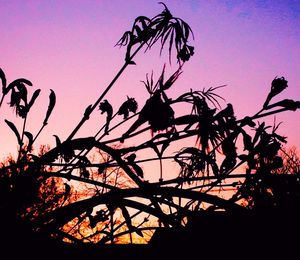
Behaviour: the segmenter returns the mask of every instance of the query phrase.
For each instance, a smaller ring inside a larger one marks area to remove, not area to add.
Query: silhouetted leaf
[[[130,164],[134,170],[137,175],[138,176],[142,178],[144,178],[144,174],[142,168],[134,162],[130,163]]]
[[[173,42],[173,37],[174,31],[173,31],[171,26],[167,26],[165,31],[167,31],[162,35],[161,39],[161,43],[160,56],[162,53],[162,49],[163,51],[164,46],[168,39],[169,39],[169,57],[171,54],[170,50],[172,49],[171,45]],[[171,36],[169,35],[172,34]]]
[[[138,39],[139,38],[140,38],[142,33],[142,29],[137,25],[134,25],[132,31],[135,31],[135,33]]]
[[[134,228],[135,229],[133,225],[132,224],[130,215],[128,211],[125,206],[120,206],[120,207],[122,211],[123,216],[127,225],[128,229],[134,232]]]
[[[17,138],[18,142],[18,143],[21,147],[22,144],[22,141],[20,137],[20,135],[15,125],[11,122],[5,119],[6,124],[7,124],[14,133]]]
[[[34,90],[36,91],[34,92],[32,97],[28,104],[28,112],[34,103],[36,99],[39,95],[41,90],[40,89],[36,89],[38,90]]]
[[[132,65],[136,65],[136,64],[133,60],[129,60],[128,59],[127,64]]]
[[[33,142],[33,136],[30,132],[26,131],[24,131],[24,135],[28,138],[28,150],[31,150]]]
[[[19,86],[20,84],[32,86],[32,85],[31,81],[28,80],[24,78],[21,78],[17,79],[13,81],[7,86],[6,90],[7,92],[15,87]]]
[[[144,236],[141,230],[137,228],[135,230],[136,234],[137,234],[142,237],[144,237]]]
[[[153,84],[153,72],[152,70],[150,79],[149,81],[148,74],[147,72],[146,77],[146,83],[145,81],[141,81],[145,86],[149,94],[152,95],[154,93]]]
[[[182,72],[181,70],[181,66],[174,72],[176,73],[172,74],[170,78],[164,83],[162,82],[161,86],[160,84],[160,88],[161,90],[165,90],[169,89],[178,78]]]
[[[287,143],[287,139],[286,141],[287,137],[282,136],[275,133],[273,133],[273,136],[278,140],[283,143]]]
[[[273,104],[266,107],[266,109],[270,109],[275,107],[280,106],[292,111],[295,111],[300,108],[300,101],[296,101],[289,99],[285,99],[283,100]]]
[[[163,90],[160,88],[162,88],[164,80],[164,77],[166,64],[164,64],[161,75],[160,76],[155,86],[154,93],[155,91],[155,90],[159,88],[159,89]]]
[[[43,122],[43,125],[47,125],[48,124],[48,120],[51,114],[56,103],[56,97],[55,93],[51,88],[50,90],[51,92],[49,96],[49,103],[48,108],[46,114],[46,116]]]
[[[220,105],[218,100],[216,99],[218,98],[224,101],[225,101],[225,99],[219,95],[214,92],[217,90],[217,89],[225,87],[227,85],[222,85],[215,87],[211,87],[207,90],[203,89],[200,93],[199,92],[195,92],[198,93],[207,99],[215,106],[213,107],[217,107],[221,108],[221,105]]]
[[[121,38],[117,43],[116,46],[125,46],[129,44],[132,33],[133,32],[127,31],[126,31]]]
[[[9,92],[6,90],[6,86],[7,82],[6,77],[4,72],[0,67],[0,78],[2,82],[2,91],[3,95],[5,95]]]
[[[56,143],[56,147],[59,147],[61,144],[60,138],[56,135],[52,135],[55,137]]]

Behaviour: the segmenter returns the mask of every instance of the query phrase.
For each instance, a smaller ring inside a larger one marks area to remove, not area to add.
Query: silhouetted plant
[[[183,63],[188,61],[194,53],[194,48],[188,42],[193,32],[187,23],[171,14],[164,4],[164,11],[151,19],[144,16],[136,18],[130,31],[125,32],[116,45],[127,46],[124,65],[94,104],[88,105],[80,122],[64,142],[55,133],[56,146],[51,149],[41,148],[40,153],[34,154],[32,148],[36,139],[47,124],[56,102],[55,93],[51,90],[47,112],[39,132],[35,136],[26,130],[26,118],[41,90],[36,90],[29,99],[27,88],[32,83],[25,79],[18,79],[7,85],[5,74],[1,69],[0,74],[2,82],[2,101],[6,95],[11,94],[10,106],[15,108],[17,114],[24,122],[21,134],[13,122],[4,120],[16,136],[19,147],[18,159],[9,158],[0,168],[0,190],[2,199],[0,207],[5,212],[10,211],[20,219],[30,224],[31,229],[62,241],[80,244],[88,242],[98,244],[148,242],[156,229],[181,229],[189,225],[192,219],[198,219],[212,212],[224,212],[235,215],[245,214],[251,211],[284,206],[286,202],[292,207],[298,203],[299,172],[293,172],[293,177],[286,178],[276,173],[284,164],[280,152],[287,139],[277,133],[279,125],[270,126],[256,120],[285,111],[294,111],[300,108],[300,102],[288,98],[271,104],[273,99],[288,87],[287,80],[283,77],[274,79],[271,83],[271,89],[262,107],[256,114],[237,119],[232,104],[228,104],[223,108],[221,104],[225,100],[216,93],[221,86],[200,90],[190,90],[183,93],[176,98],[169,98],[167,92],[175,83],[182,73]],[[103,99],[127,66],[136,64],[132,59],[145,46],[146,52],[157,42],[161,43],[161,52],[168,41],[170,62],[173,45],[177,55],[178,69],[165,81],[166,64],[155,84],[152,71],[142,83],[150,95],[143,105],[138,105],[134,97],[129,97],[115,110],[107,99]],[[90,117],[95,108],[99,109],[104,122],[97,133],[87,137],[73,138],[79,129]],[[167,178],[162,164],[171,159],[174,163],[178,174]],[[150,169],[143,163],[152,162],[159,162],[159,173],[152,172],[151,175],[157,177],[157,181],[146,180]],[[191,112],[178,116],[177,104],[185,105]],[[156,156],[140,159],[140,151],[153,150]],[[139,135],[144,137],[134,145],[127,141]],[[240,166],[245,166],[245,173],[236,173]],[[178,142],[185,140],[185,144],[178,150]],[[281,190],[280,186],[283,182],[287,183]],[[124,127],[130,120],[131,126]],[[223,195],[230,197],[225,199]]]

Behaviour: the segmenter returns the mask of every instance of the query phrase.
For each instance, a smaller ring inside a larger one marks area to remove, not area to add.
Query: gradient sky
[[[51,135],[56,134],[63,140],[68,136],[81,118],[86,107],[94,102],[111,80],[123,63],[125,50],[114,46],[125,31],[131,28],[131,24],[138,15],[152,17],[162,11],[163,7],[153,0],[144,1],[136,0],[125,1],[119,0],[66,0],[62,1],[50,0],[0,0],[1,21],[0,26],[0,66],[6,74],[8,82],[20,77],[27,78],[34,83],[32,90],[39,88],[43,91],[29,115],[27,130],[35,134],[38,130],[44,117],[48,104],[48,96],[52,88],[57,94],[57,104],[47,127],[36,143],[55,145],[55,140]],[[238,118],[254,113],[259,110],[269,92],[272,80],[277,76],[284,76],[288,81],[289,88],[275,99],[291,98],[300,101],[300,1],[285,0],[281,1],[222,1],[164,0],[172,14],[185,20],[193,30],[196,39],[190,44],[195,46],[195,55],[185,65],[183,73],[174,86],[168,93],[171,98],[192,88],[194,90],[226,84],[228,86],[218,91],[228,103],[232,103]],[[159,57],[159,50],[155,48],[148,52],[139,54],[135,60],[138,65],[129,67],[106,97],[113,105],[118,106],[126,99],[126,95],[136,98],[141,107],[148,95],[140,81],[145,79],[145,74],[154,70],[154,76],[158,77],[167,56]],[[0,111],[1,126],[0,131],[0,158],[10,152],[15,152],[16,142],[15,137],[5,124],[4,119],[12,121],[21,129],[21,122],[5,103]],[[283,122],[278,133],[288,137],[288,146],[295,145],[300,149],[300,112],[286,112],[276,116],[276,122]],[[92,136],[105,118],[97,111],[77,136]],[[176,61],[167,67],[167,74],[176,70]],[[268,122],[273,123],[274,116]],[[8,96],[4,103],[9,102]]]

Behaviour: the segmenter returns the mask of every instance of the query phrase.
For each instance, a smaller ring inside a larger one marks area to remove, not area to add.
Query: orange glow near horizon
[[[131,29],[133,20],[140,15],[153,17],[164,9],[156,0],[143,1],[137,0],[126,1],[118,0],[102,1],[70,0],[58,1],[12,0],[0,2],[1,17],[0,30],[0,67],[5,72],[8,83],[18,78],[26,78],[34,84],[28,88],[30,98],[36,89],[41,89],[41,93],[28,115],[26,130],[35,136],[41,127],[47,110],[50,90],[54,90],[56,94],[56,105],[47,125],[34,145],[33,154],[37,154],[41,145],[48,145],[52,148],[56,146],[55,134],[62,141],[66,140],[78,123],[89,105],[93,104],[110,83],[124,63],[126,48],[119,48],[115,46],[124,32]],[[189,0],[183,1],[165,0],[164,2],[174,16],[182,18],[191,26],[196,39],[188,43],[195,46],[195,54],[184,65],[182,73],[172,87],[166,91],[168,98],[174,99],[187,91],[227,85],[223,88],[217,89],[216,93],[226,100],[219,100],[223,109],[228,103],[232,104],[237,120],[253,114],[260,110],[271,88],[271,82],[276,77],[285,77],[288,82],[288,88],[273,100],[277,102],[283,99],[300,100],[300,58],[300,2],[291,0],[283,1],[221,1]],[[105,97],[112,105],[115,113],[127,97],[135,98],[138,103],[138,112],[150,96],[142,82],[153,70],[154,82],[158,79],[164,66],[166,66],[166,79],[179,68],[174,54],[169,64],[168,47],[163,50],[160,56],[160,46],[155,46],[146,52],[142,51],[134,58],[135,65],[129,65]],[[19,131],[22,131],[23,121],[9,105],[10,95],[7,95],[0,109],[0,161],[4,161],[7,156],[17,157],[18,151],[17,139],[4,120],[8,120],[14,123]],[[287,147],[295,146],[300,148],[300,115],[299,110],[282,113],[256,122],[266,121],[268,125],[282,122],[277,133],[287,137]],[[195,146],[196,137],[178,141],[163,154],[168,159],[162,160],[163,180],[173,179],[179,176],[180,167],[172,158],[175,153],[188,146]],[[138,164],[144,171],[144,181],[158,182],[160,178],[160,161],[150,159],[158,157],[153,148],[136,152],[137,160],[147,160]],[[85,137],[94,136],[106,121],[106,116],[97,108],[75,137]],[[116,140],[136,121],[135,117],[103,137],[102,141]],[[122,147],[141,144],[151,137],[150,129],[142,134],[126,140],[123,144],[111,142]],[[133,232],[132,242],[145,243],[150,239],[152,230],[145,230],[142,237]],[[86,236],[98,227],[87,227],[91,223],[87,220],[78,228],[83,228]],[[176,116],[185,114],[191,107],[184,107],[176,104]],[[64,231],[71,230],[76,224],[75,218],[62,227]],[[236,188],[223,189],[221,197],[227,198]],[[111,121],[111,127],[116,125],[123,119],[121,114]],[[245,164],[235,169],[235,173],[245,172]],[[121,243],[130,241],[130,237],[126,235],[117,241]],[[70,234],[80,237],[80,232],[74,229]],[[130,187],[131,183],[125,178],[121,180]],[[223,158],[221,153],[217,157],[218,163]],[[144,124],[137,129],[141,130],[148,125]],[[101,240],[101,234],[93,239]],[[219,193],[215,188],[212,193]],[[125,231],[122,226],[120,232]]]

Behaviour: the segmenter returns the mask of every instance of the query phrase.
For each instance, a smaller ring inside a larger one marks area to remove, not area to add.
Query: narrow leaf
[[[144,236],[141,230],[137,228],[135,230],[136,234],[137,234],[142,237],[144,237]]]
[[[25,84],[31,86],[33,85],[32,82],[24,78],[20,78],[18,79],[17,79],[13,81],[7,86],[6,90],[8,93],[8,91],[16,86],[20,85],[21,84]]]
[[[125,206],[121,206],[122,213],[126,223],[129,230],[133,230],[134,228],[132,224],[130,215],[128,211]]]
[[[18,141],[18,143],[21,147],[22,144],[22,142],[20,136],[20,135],[15,125],[11,122],[5,119],[5,121],[7,124],[9,126],[16,136]]]
[[[7,94],[6,87],[7,82],[6,79],[5,74],[1,68],[0,69],[0,78],[2,82],[2,92],[4,95]]]
[[[130,164],[134,170],[137,175],[138,176],[142,178],[144,178],[144,174],[142,168],[134,162],[130,163]]]
[[[37,89],[33,94],[32,98],[31,99],[28,104],[28,112],[34,103],[36,99],[39,95],[41,90],[39,89]]]
[[[56,141],[56,147],[60,146],[61,144],[60,138],[56,135],[52,135],[55,137]]]
[[[43,125],[47,125],[48,124],[48,120],[51,114],[56,103],[56,97],[55,93],[51,88],[50,90],[51,92],[49,96],[49,103],[45,119],[44,120]]]
[[[31,150],[33,142],[33,136],[30,132],[26,131],[25,130],[24,134],[28,139],[28,148],[26,149]]]
[[[300,108],[300,101],[296,101],[289,99],[285,99],[283,100],[282,100],[278,102],[273,104],[266,107],[266,109],[270,109],[276,107],[276,106],[280,106],[285,108],[289,110],[295,111]]]

